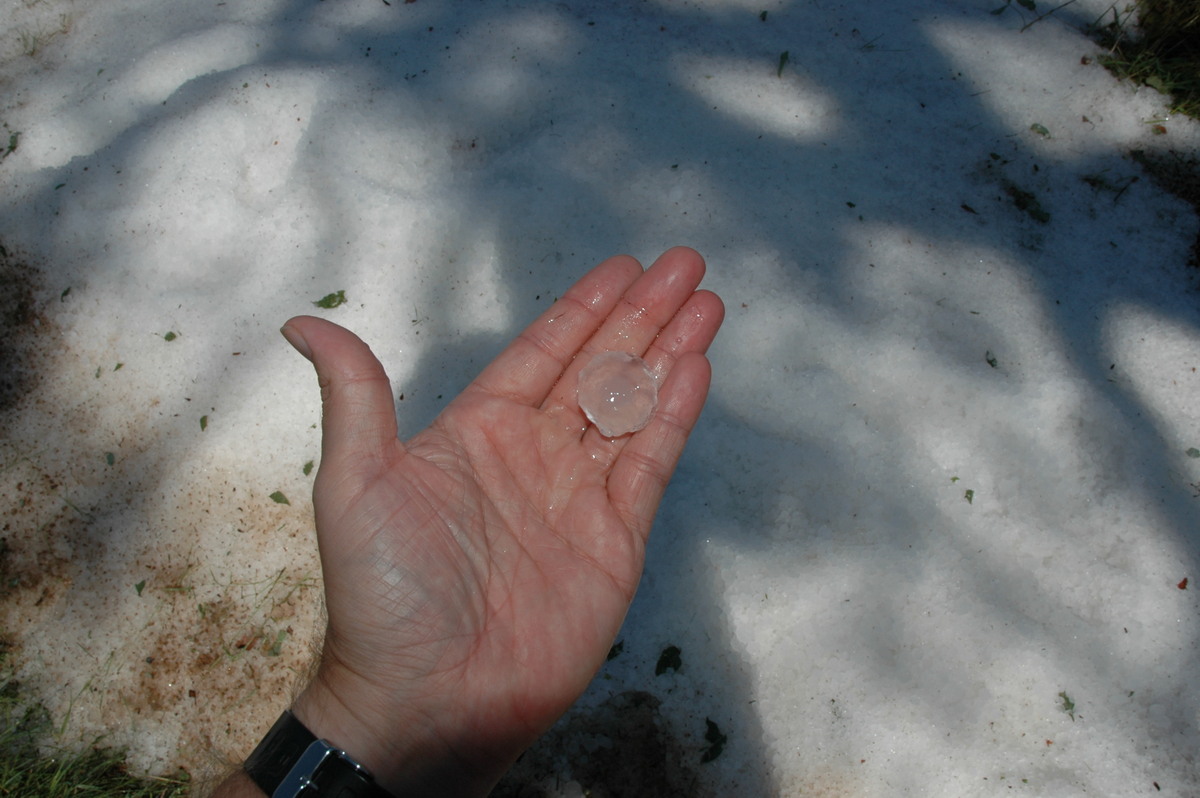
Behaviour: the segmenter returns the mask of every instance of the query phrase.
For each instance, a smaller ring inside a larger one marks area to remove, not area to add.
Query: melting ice
[[[640,430],[647,424],[657,405],[657,383],[653,374],[641,358],[622,352],[611,351],[598,354],[579,372],[578,399],[581,409],[605,437],[615,437]]]

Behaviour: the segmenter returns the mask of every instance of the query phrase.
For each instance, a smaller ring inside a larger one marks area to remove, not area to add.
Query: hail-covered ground
[[[65,743],[125,746],[137,769],[207,776],[245,755],[302,680],[320,633],[320,580],[308,497],[319,456],[319,395],[310,367],[276,333],[288,316],[315,312],[358,331],[390,369],[402,430],[418,430],[521,328],[596,261],[622,251],[648,261],[674,243],[700,249],[729,315],[711,354],[716,377],[709,404],[663,503],[639,594],[609,660],[575,710],[523,760],[499,793],[578,795],[1195,795],[1200,793],[1200,297],[1187,259],[1199,225],[1191,208],[1155,184],[1138,161],[1196,152],[1200,125],[1167,115],[1165,97],[1112,78],[1084,29],[1113,20],[1108,0],[1052,4],[982,0],[744,0],[454,3],[431,0],[272,0],[216,2],[10,0],[0,11],[0,370],[0,598],[8,667],[47,707]]]

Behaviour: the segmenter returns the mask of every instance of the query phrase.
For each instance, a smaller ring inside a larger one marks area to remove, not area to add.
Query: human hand
[[[701,257],[687,248],[668,250],[645,273],[633,258],[613,257],[592,270],[506,348],[429,426],[406,443],[398,440],[392,391],[383,367],[363,342],[339,326],[309,316],[291,319],[283,334],[316,367],[323,401],[323,451],[313,494],[329,624],[318,674],[298,699],[293,711],[314,733],[347,751],[373,771],[379,784],[401,796],[485,795],[516,757],[560,716],[587,686],[607,654],[635,592],[642,571],[645,545],[660,498],[707,396],[710,372],[705,353],[724,317],[717,295],[696,290],[705,270]],[[647,427],[631,435],[605,439],[576,406],[576,374],[593,353],[616,349],[641,355],[660,380],[659,405]]]

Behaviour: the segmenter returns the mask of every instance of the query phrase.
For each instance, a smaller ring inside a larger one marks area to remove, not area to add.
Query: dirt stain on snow
[[[69,292],[46,291],[37,268],[8,250],[0,250],[0,515],[0,629],[17,679],[63,728],[62,743],[86,746],[102,737],[105,745],[131,748],[135,769],[171,773],[182,767],[202,781],[241,760],[308,673],[322,628],[319,567],[312,535],[310,502],[274,503],[244,453],[208,443],[181,464],[175,441],[184,422],[166,410],[154,380],[119,370],[104,344],[70,335]],[[108,358],[99,367],[96,347]]]

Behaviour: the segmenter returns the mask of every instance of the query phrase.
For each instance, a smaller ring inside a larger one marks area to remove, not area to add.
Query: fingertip
[[[644,274],[645,269],[637,259],[628,255],[618,255],[605,259],[574,285],[570,292],[578,292],[576,299],[582,304],[600,314],[605,314],[616,302],[619,297]]]
[[[683,268],[696,275],[697,282],[702,278],[706,271],[706,263],[704,257],[696,250],[690,247],[682,245],[677,245],[664,252],[657,261],[668,262],[679,268]]]
[[[698,309],[699,314],[706,328],[705,342],[700,351],[706,351],[716,336],[724,322],[726,314],[726,307],[719,295],[714,292],[706,290],[701,290],[696,292],[694,300]]]
[[[304,336],[297,323],[301,319],[295,318],[285,323],[281,328],[280,332],[290,345],[304,357],[311,362],[313,361],[313,356],[311,347],[307,340]]]

